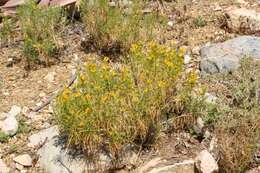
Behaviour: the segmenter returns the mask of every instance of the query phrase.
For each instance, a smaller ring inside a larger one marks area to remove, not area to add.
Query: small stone
[[[21,170],[20,173],[27,173],[28,171],[24,169],[25,170]]]
[[[213,152],[217,147],[217,138],[215,137],[213,137],[210,142],[209,149],[210,152]]]
[[[190,62],[191,58],[191,56],[187,54],[185,55],[184,56],[184,64],[188,64]]]
[[[10,111],[9,110],[9,115],[14,116],[14,117],[21,113],[22,110],[21,107],[20,107],[16,105],[12,106],[12,107]]]
[[[201,151],[198,155],[195,160],[195,166],[199,173],[217,173],[219,169],[216,161],[213,157],[207,150],[202,150],[204,151]]]
[[[16,169],[18,169],[20,171],[24,169],[24,166],[20,164],[16,163],[15,164]]]
[[[3,92],[4,97],[5,96],[9,96],[11,94],[8,92]]]
[[[116,3],[113,1],[111,2],[109,2],[109,6],[112,7],[116,7]]]
[[[0,173],[10,173],[10,168],[8,167],[7,166],[1,158],[0,161]]]
[[[217,4],[216,3],[214,10],[215,11],[222,11],[222,8]]]
[[[56,73],[54,72],[49,72],[44,78],[45,80],[51,83],[54,82],[55,77]]]
[[[44,97],[47,95],[43,92],[42,91],[39,95],[39,97],[43,98]]]
[[[6,118],[1,124],[1,130],[7,135],[13,135],[17,132],[18,128],[18,122],[14,116],[10,116]]]
[[[197,46],[192,49],[192,54],[194,55],[198,55],[196,56],[200,55],[200,48],[201,47]]]
[[[205,93],[205,100],[207,103],[211,103],[212,104],[216,103],[216,102],[218,98],[215,96],[209,93]]]
[[[204,137],[205,139],[209,139],[211,136],[211,134],[207,129],[204,134]]]
[[[200,117],[198,117],[195,125],[194,126],[194,131],[198,134],[202,134],[204,126],[205,126],[204,123],[203,119]]]
[[[32,166],[32,160],[31,156],[27,154],[22,154],[24,155],[20,155],[14,158],[13,160],[17,163],[23,166],[28,166],[26,167]]]
[[[166,24],[170,27],[173,27],[174,26],[174,22],[172,21],[170,21]]]

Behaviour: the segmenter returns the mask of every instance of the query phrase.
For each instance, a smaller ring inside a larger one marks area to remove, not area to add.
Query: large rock
[[[201,49],[201,55],[202,61],[201,59],[200,67],[202,74],[209,74],[233,71],[234,70],[238,68],[239,68],[241,58],[245,57],[249,57],[253,58],[257,60],[260,60],[260,37],[246,36],[241,36],[236,38],[235,38],[222,43],[213,44],[209,46],[206,46]]]
[[[80,173],[87,172],[90,170],[94,171],[97,167],[95,167],[92,163],[88,162],[82,154],[79,154],[74,151],[69,150],[63,147],[62,142],[58,137],[54,137],[45,144],[38,152],[39,156],[39,160],[40,166],[44,169],[46,173]],[[108,156],[104,154],[100,154],[99,160],[99,169],[105,170],[109,169],[109,166],[111,166],[111,160]]]
[[[46,141],[52,139],[53,137],[58,135],[58,128],[57,126],[53,126],[53,127],[48,128],[41,131],[37,133],[32,135],[29,137],[29,141],[28,146],[31,147],[36,147],[40,145]]]
[[[187,160],[180,162],[170,162],[164,159],[160,158],[155,158],[146,163],[142,166],[133,171],[135,173],[194,173],[194,161],[192,160]]]
[[[234,9],[227,11],[226,15],[228,16],[227,19],[227,25],[229,29],[233,32],[244,33],[249,34],[253,34],[260,33],[260,13],[259,13],[254,10],[242,8],[237,8],[235,9]]]
[[[219,170],[218,165],[216,161],[213,157],[207,150],[202,150],[204,151],[201,151],[198,155],[195,160],[195,164],[196,168],[199,173],[217,173]]]

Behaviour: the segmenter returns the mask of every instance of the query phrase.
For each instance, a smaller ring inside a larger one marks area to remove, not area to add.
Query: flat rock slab
[[[227,72],[235,70],[240,67],[240,60],[245,57],[249,57],[254,59],[256,60],[260,60],[260,37],[248,36],[242,36],[235,38],[222,43],[212,44],[213,45],[203,47],[200,52],[202,60],[201,59],[200,67],[202,74],[211,74],[218,73]]]
[[[176,163],[176,162],[169,161],[165,159],[159,158],[154,158],[140,167],[133,171],[135,173],[195,173],[194,160],[185,160],[181,162]]]
[[[74,153],[73,152],[69,150],[64,148],[60,143],[60,139],[58,137],[54,137],[46,143],[38,152],[39,158],[39,163],[42,169],[47,173],[84,173],[88,171],[93,171],[98,168],[96,168],[93,164],[87,162],[83,155]],[[100,155],[100,159],[99,164],[100,165],[99,169],[105,170],[106,169],[111,165],[110,161],[111,161],[109,157],[106,157],[106,155]]]

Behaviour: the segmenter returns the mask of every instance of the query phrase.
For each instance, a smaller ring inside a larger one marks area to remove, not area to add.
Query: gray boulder
[[[46,143],[38,152],[39,158],[39,163],[41,168],[47,173],[84,173],[88,171],[95,171],[96,168],[93,163],[89,163],[82,154],[76,152],[65,148],[64,147],[61,140],[57,137],[54,137]],[[99,169],[103,170],[108,169],[111,164],[111,160],[108,156],[104,154],[100,154],[99,159]]]
[[[235,38],[222,43],[212,44],[213,45],[203,47],[200,52],[202,60],[201,59],[200,67],[202,74],[210,74],[226,72],[232,71],[240,67],[240,60],[245,57],[250,57],[257,60],[260,60],[260,37],[246,36],[242,36]]]

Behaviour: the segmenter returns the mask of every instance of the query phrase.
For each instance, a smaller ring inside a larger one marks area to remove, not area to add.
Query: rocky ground
[[[79,61],[87,61],[91,56],[82,51],[80,44],[82,37],[79,24],[75,23],[68,27],[63,39],[64,49],[60,58],[60,62],[47,68],[38,68],[32,71],[27,71],[21,58],[20,45],[19,41],[0,49],[0,125],[1,129],[0,138],[0,173],[17,172],[39,173],[43,172],[56,173],[79,173],[89,169],[95,172],[92,165],[81,158],[73,159],[63,149],[60,145],[54,145],[57,138],[58,131],[53,118],[53,112],[51,104],[36,112],[32,111],[44,103],[65,85],[67,85],[78,66]],[[245,56],[249,56],[255,59],[260,60],[260,35],[260,0],[186,0],[176,0],[178,1],[165,3],[165,13],[168,17],[167,32],[167,41],[174,40],[178,45],[187,47],[188,51],[185,60],[186,67],[195,69],[203,75],[238,69],[240,59]],[[217,161],[214,157],[215,137],[208,131],[203,132],[204,140],[200,140],[186,132],[175,133],[170,136],[162,134],[160,143],[151,150],[138,153],[133,153],[127,150],[122,157],[122,161],[115,172],[160,173],[166,172],[179,173],[194,173],[194,166],[203,173],[213,173],[219,171]],[[107,156],[100,154],[101,166],[105,169],[111,165],[110,160]],[[252,169],[250,173],[260,173],[260,163]],[[200,130],[204,128],[204,122],[199,120],[195,126]],[[6,139],[2,137],[3,133],[14,136]],[[208,101],[215,101],[215,97],[209,94]]]

